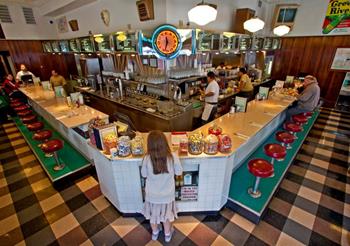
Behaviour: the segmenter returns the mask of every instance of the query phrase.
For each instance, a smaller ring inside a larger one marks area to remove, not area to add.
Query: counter
[[[108,115],[88,106],[84,105],[78,108],[71,109],[67,104],[65,98],[56,98],[53,91],[44,91],[41,86],[28,86],[26,87],[21,87],[20,90],[27,98],[29,103],[36,112],[40,115],[57,131],[62,135],[78,150],[88,159],[92,160],[92,157],[87,145],[87,140],[76,132],[73,128],[77,127],[87,131],[87,125],[90,119],[98,116],[103,119],[108,123]]]
[[[182,164],[186,173],[191,173],[193,181],[190,186],[185,186],[186,196],[186,200],[178,201],[177,205],[180,212],[206,212],[219,211],[227,202],[231,176],[232,174],[241,164],[285,119],[285,109],[291,104],[293,100],[277,99],[262,101],[251,101],[248,106],[247,113],[243,113],[227,114],[219,118],[214,121],[195,130],[207,134],[208,129],[214,122],[222,128],[224,133],[228,134],[232,139],[233,145],[231,153],[225,154],[219,154],[212,156],[204,154],[180,156]],[[141,213],[143,205],[143,189],[144,182],[140,175],[140,169],[142,158],[129,157],[112,160],[106,155],[91,145],[90,148],[96,165],[96,169],[100,184],[101,190],[105,197],[122,213]],[[144,134],[145,139],[148,134]]]

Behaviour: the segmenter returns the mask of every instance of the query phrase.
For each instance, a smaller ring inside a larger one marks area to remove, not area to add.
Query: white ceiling
[[[47,3],[48,2],[52,2],[56,0],[0,0],[0,3],[7,4],[15,3],[19,4],[23,4],[24,5],[36,7]]]

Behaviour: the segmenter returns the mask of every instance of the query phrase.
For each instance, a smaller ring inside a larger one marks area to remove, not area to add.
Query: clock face
[[[162,26],[160,27],[154,32],[153,37],[153,48],[158,54],[161,58],[170,59],[175,58],[181,48],[181,41],[180,36],[174,27],[167,25],[166,26]]]

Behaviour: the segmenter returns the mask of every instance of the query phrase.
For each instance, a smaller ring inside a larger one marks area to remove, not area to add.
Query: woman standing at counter
[[[142,162],[141,174],[146,179],[144,212],[143,213],[146,219],[149,219],[152,229],[152,240],[157,240],[160,230],[160,223],[163,223],[164,228],[165,240],[166,242],[170,242],[174,230],[172,226],[172,223],[177,216],[177,211],[175,203],[175,182],[174,175],[182,175],[182,167],[178,156],[170,151],[166,137],[161,131],[151,131],[148,136],[147,143],[147,153]]]
[[[250,101],[254,95],[253,96],[254,90],[254,88],[251,82],[251,80],[247,74],[247,73],[246,69],[242,67],[243,68],[239,68],[238,76],[240,77],[239,86],[240,94],[239,92],[238,96],[247,97],[248,99],[248,101]]]

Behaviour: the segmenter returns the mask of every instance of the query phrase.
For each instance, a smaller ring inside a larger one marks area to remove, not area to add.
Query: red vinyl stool
[[[25,124],[31,123],[36,121],[37,120],[37,116],[33,114],[29,115],[28,115],[21,118],[22,122]]]
[[[10,101],[11,103],[16,102],[20,102],[21,100],[17,98],[10,98]]]
[[[313,112],[310,111],[308,112],[303,113],[304,116],[308,118],[308,119],[312,117],[313,113]]]
[[[253,159],[248,162],[248,168],[249,172],[255,176],[255,181],[254,186],[248,189],[248,193],[251,197],[256,198],[260,197],[261,193],[258,189],[258,188],[261,178],[265,178],[270,177],[273,175],[274,171],[273,165],[267,161],[263,159]]]
[[[282,131],[280,131],[275,134],[277,142],[278,141],[281,142],[282,146],[286,147],[286,149],[290,149],[292,148],[290,144],[294,142],[295,139],[293,134],[288,133],[290,132]]]
[[[33,138],[34,140],[42,142],[37,146],[41,148],[42,144],[43,143],[49,140],[52,136],[52,132],[49,130],[40,130],[42,131],[38,131],[34,133]],[[51,153],[45,153],[45,157],[51,157],[54,155]]]
[[[288,131],[292,134],[293,134],[294,138],[296,139],[298,138],[296,134],[297,132],[301,132],[302,131],[301,126],[297,125],[296,123],[290,122],[286,122],[283,127],[284,127],[284,129]]]
[[[25,110],[24,110],[17,113],[18,116],[22,117],[33,114],[33,111],[29,109]]]
[[[282,161],[286,155],[286,148],[279,144],[274,143],[272,144],[267,144],[264,146],[264,150],[266,155],[272,158],[271,161],[271,163],[273,166],[275,158],[278,161]]]
[[[53,169],[56,171],[62,170],[65,166],[63,163],[60,163],[57,151],[63,148],[63,143],[61,140],[57,139],[53,139],[47,141],[42,144],[41,149],[46,153],[52,153],[55,159],[56,163],[56,164]]]
[[[302,114],[296,114],[298,115],[293,115],[292,118],[293,121],[297,124],[301,126],[301,131],[303,131],[303,127],[302,129],[303,124],[307,123],[308,120],[307,117]]]
[[[33,122],[35,123],[31,123],[27,125],[27,129],[30,131],[35,132],[43,129],[44,128],[44,124],[41,122]]]
[[[17,112],[29,109],[30,107],[27,105],[23,105],[21,106],[16,107],[13,109]]]
[[[11,108],[15,108],[20,106],[25,105],[25,104],[19,101],[17,102],[11,102],[10,105]]]

